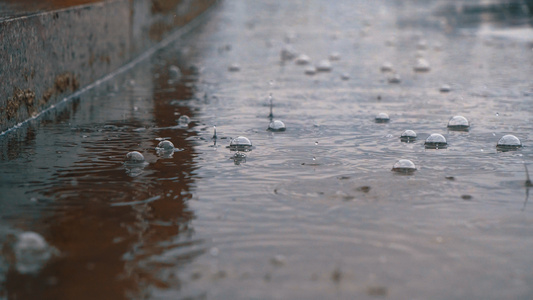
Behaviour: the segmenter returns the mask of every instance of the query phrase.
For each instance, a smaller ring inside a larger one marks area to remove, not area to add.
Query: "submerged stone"
[[[428,148],[433,149],[446,148],[447,146],[447,142],[444,136],[440,134],[434,133],[433,133],[426,139],[425,143],[425,147]]]
[[[392,169],[392,171],[398,172],[401,173],[411,173],[417,170],[415,165],[411,160],[405,159],[401,159],[395,163]]]
[[[251,149],[252,145],[251,141],[247,138],[242,136],[239,136],[231,141],[229,147],[231,150],[238,151],[246,151]]]
[[[268,130],[273,131],[284,131],[286,130],[286,126],[285,125],[282,121],[278,120],[273,120],[269,125]]]
[[[508,134],[510,135],[505,135],[501,138],[500,139],[497,144],[497,147],[503,150],[510,150],[517,149],[522,147],[522,143],[521,142],[516,136],[512,135]]]
[[[417,137],[417,133],[412,130],[405,130],[401,135],[400,137],[401,141],[406,142],[414,141]]]
[[[452,130],[467,130],[469,127],[469,122],[465,117],[461,116],[453,116],[449,121],[447,127]]]
[[[137,151],[133,151],[126,154],[125,162],[128,163],[141,163],[145,161],[145,160],[144,156],[139,152]]]
[[[375,122],[378,123],[386,123],[390,121],[389,115],[385,113],[381,112],[375,116]]]

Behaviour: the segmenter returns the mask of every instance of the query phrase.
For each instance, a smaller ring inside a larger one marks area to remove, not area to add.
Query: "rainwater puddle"
[[[34,124],[0,137],[0,221],[0,240],[7,250],[0,265],[1,297],[15,294],[18,298],[137,299],[211,298],[216,299],[373,299],[380,296],[395,299],[435,298],[468,299],[530,298],[532,294],[531,228],[533,220],[523,162],[533,165],[533,108],[531,96],[531,44],[517,38],[500,39],[498,48],[487,44],[484,24],[493,25],[489,19],[465,26],[457,12],[435,13],[435,9],[448,1],[382,1],[342,1],[329,4],[305,1],[269,2],[224,1],[208,22],[128,72],[72,101]],[[17,257],[8,255],[15,242],[12,237],[28,231],[37,232],[56,252],[32,275],[17,271]],[[294,61],[303,52],[314,66],[337,52],[340,59],[327,60],[329,71],[306,75],[305,67]],[[509,133],[520,139],[522,147],[503,152],[496,147],[499,139]],[[446,138],[446,148],[425,147],[426,139],[435,132]],[[453,130],[447,124],[454,115],[468,119],[468,130]],[[420,50],[432,67],[423,73],[412,70]],[[391,172],[400,159],[411,160],[417,172]],[[389,72],[381,72],[386,61],[401,75],[401,82],[388,84]],[[133,150],[145,158],[134,167],[124,161]],[[267,130],[274,120],[283,120],[285,130]],[[417,133],[407,143],[399,137],[408,129]],[[387,112],[389,122],[375,122],[378,113]],[[445,93],[438,91],[444,82],[454,88]],[[280,57],[281,50],[291,48],[291,56]],[[229,144],[236,140],[247,145],[240,148]],[[180,69],[179,79],[167,70]],[[227,71],[230,65],[238,64],[239,70]],[[340,78],[348,72],[350,81]]]

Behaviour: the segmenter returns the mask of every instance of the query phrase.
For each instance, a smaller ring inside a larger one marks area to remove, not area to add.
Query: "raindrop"
[[[44,265],[57,251],[56,249],[50,246],[42,236],[34,232],[24,232],[18,235],[17,240],[14,246],[14,252],[16,260],[16,264],[15,264],[17,271],[23,274],[34,273],[38,272]]]
[[[495,115],[498,117],[499,117],[499,113],[497,111]]]
[[[406,174],[412,173],[417,170],[415,165],[411,160],[405,159],[401,159],[395,163],[392,169],[392,171]]]
[[[406,130],[401,134],[400,138],[402,142],[408,142],[406,143],[413,141],[417,138],[417,133],[412,130]]]
[[[401,82],[401,78],[399,74],[396,73],[388,77],[388,82],[392,84],[399,84]]]
[[[378,123],[386,123],[390,121],[389,115],[385,113],[381,112],[375,116],[375,122]]]
[[[214,133],[212,137],[212,139],[216,140],[217,138],[216,126],[213,126]]]
[[[294,59],[296,55],[297,55],[295,49],[290,46],[286,45],[288,46],[284,46],[281,50],[281,59],[282,61],[286,61]]]
[[[186,115],[181,115],[178,120],[178,125],[181,127],[188,127],[188,126],[190,122],[190,118]]]
[[[469,122],[465,117],[461,116],[453,116],[449,121],[447,127],[451,130],[468,130],[469,126]]]
[[[125,159],[125,163],[131,163],[133,164],[146,162],[144,157],[140,152],[136,151],[132,151],[132,152],[127,153]]]
[[[310,57],[304,54],[302,54],[298,56],[296,60],[296,64],[301,65],[306,65],[310,63]]]
[[[240,65],[236,63],[234,63],[232,64],[228,67],[228,70],[231,72],[236,72],[240,71]]]
[[[179,67],[173,65],[169,67],[169,76],[171,80],[177,81],[181,78],[182,74],[181,69],[180,71]]]
[[[269,96],[269,100],[270,112],[268,117],[271,119],[274,117],[273,114],[273,98],[271,93]]]
[[[340,60],[340,53],[336,52],[332,52],[329,56],[329,60],[332,61],[336,61]]]
[[[503,151],[508,150],[512,150],[517,149],[522,147],[521,141],[515,136],[513,135],[505,135],[498,141],[497,146],[497,148]]]
[[[321,60],[316,66],[316,70],[320,72],[329,72],[332,70],[332,66],[330,62],[331,61],[325,60]]]
[[[314,155],[312,159],[314,161],[316,161],[316,157]]]
[[[419,58],[413,68],[415,72],[429,72],[430,70],[430,66],[427,60],[423,58]]]
[[[282,121],[278,120],[273,120],[269,125],[268,130],[271,131],[279,132],[280,131],[284,131],[286,130],[286,126],[285,125]]]
[[[306,75],[315,75],[317,71],[317,70],[314,66],[310,66],[306,68],[305,71],[304,71]]]
[[[384,62],[381,67],[381,72],[392,72],[393,70],[393,65],[389,62]]]
[[[252,147],[252,143],[251,142],[248,138],[241,136],[239,136],[231,141],[229,146],[230,150],[235,151],[250,151]]]
[[[433,133],[426,139],[425,143],[425,147],[429,149],[433,149],[446,148],[447,146],[447,142],[444,136],[440,134],[434,133]]]
[[[350,78],[350,74],[348,73],[342,73],[341,75],[341,79],[344,80],[349,80]]]
[[[318,145],[318,141],[315,141],[315,146],[317,146]]]
[[[439,90],[442,93],[447,93],[451,91],[451,89],[450,85],[446,84],[445,84],[441,86]]]

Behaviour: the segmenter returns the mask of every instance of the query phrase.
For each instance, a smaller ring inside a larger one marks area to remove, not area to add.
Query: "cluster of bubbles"
[[[521,142],[515,135],[508,134],[500,138],[496,145],[496,148],[501,151],[517,150],[523,146]],[[424,145],[426,149],[445,149],[449,145],[446,139],[442,134],[436,133],[432,133],[425,140]],[[454,116],[448,122],[447,127],[449,130],[460,131],[468,131],[470,127],[469,121],[463,116]],[[416,169],[415,165],[410,160],[402,159],[395,164],[391,170],[402,173],[413,173]],[[400,140],[407,143],[414,142],[417,138],[416,132],[412,130],[405,130],[400,136]],[[390,118],[386,113],[380,113],[375,118],[376,123],[384,123],[389,122]]]
[[[290,45],[296,38],[296,34],[290,34],[285,37],[286,44],[281,49],[280,56],[282,63],[293,61],[296,65],[305,66],[304,73],[308,75],[313,75],[319,72],[331,72],[333,67],[331,62],[341,60],[341,55],[337,52],[332,52],[327,59],[320,60],[313,65],[311,59],[307,54],[298,52]],[[416,46],[416,61],[412,68],[415,73],[426,73],[432,70],[430,64],[424,56],[424,51],[428,49],[428,42],[419,36]],[[230,141],[230,150],[238,152],[232,157],[241,161],[245,161],[246,156],[242,151],[251,151],[252,146],[250,140],[242,136],[240,136]],[[441,133],[432,133],[426,139],[424,143],[425,148],[430,149],[445,149],[449,145],[446,139]],[[502,151],[513,150],[522,147],[520,140],[513,135],[505,135],[497,142],[496,148]],[[388,74],[387,81],[391,84],[397,84],[401,83],[401,77],[391,62],[384,62],[380,68],[380,72]],[[454,116],[449,121],[447,126],[448,130],[459,131],[468,131],[470,127],[469,121],[464,116]],[[270,115],[269,113],[270,123],[267,130],[274,132],[286,131],[285,124],[280,120],[274,120],[272,110],[273,103],[272,95],[270,95]],[[392,168],[393,171],[404,173],[411,173],[415,171],[416,167],[412,161],[405,159],[401,159]],[[409,143],[414,141],[418,138],[416,132],[412,130],[405,130],[400,137],[400,141]],[[387,123],[391,120],[388,114],[381,112],[375,116],[375,123]],[[443,84],[438,90],[442,93],[447,93],[452,90],[451,86],[447,84]],[[241,70],[238,65],[234,64],[229,66],[228,70],[233,72]],[[341,80],[349,80],[351,75],[347,73],[341,73]],[[387,40],[387,46],[394,46],[394,40]],[[435,45],[435,50],[439,51],[441,47],[440,45]],[[214,138],[216,139],[216,128]]]

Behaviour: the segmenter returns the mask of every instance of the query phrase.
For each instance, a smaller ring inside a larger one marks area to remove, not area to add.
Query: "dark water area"
[[[525,162],[533,171],[533,32],[527,7],[494,10],[480,4],[477,10],[449,5],[449,1],[337,1],[334,5],[321,1],[223,1],[207,22],[139,65],[24,126],[0,136],[0,237],[3,255],[0,265],[0,299],[375,299],[528,299],[533,297],[533,213],[527,202],[531,187],[526,185]],[[21,232],[37,232],[50,246],[50,256],[30,272],[17,251]],[[332,71],[308,75],[293,59],[281,60],[280,53],[285,46],[310,56],[311,65],[330,58]],[[495,146],[506,133],[520,138],[523,148],[503,152]],[[254,148],[239,155],[227,148],[232,138],[249,137]],[[427,149],[423,142],[432,133],[442,134],[448,143],[446,148]],[[470,121],[469,130],[448,130],[448,119],[460,114]],[[418,168],[413,174],[390,171],[399,159],[410,159]],[[129,151],[142,152],[147,163],[131,166],[123,163]],[[268,131],[271,94],[273,118],[285,122],[285,132]],[[177,150],[164,155],[154,150],[163,138],[172,142]],[[418,133],[415,141],[402,142],[399,135],[408,128]],[[419,73],[413,69],[421,57],[429,63],[429,69]],[[377,123],[374,118],[380,111],[389,114],[390,122]],[[187,126],[177,122],[182,114],[192,119]],[[389,83],[393,72],[400,76],[400,83]],[[395,71],[381,72],[386,61]]]

